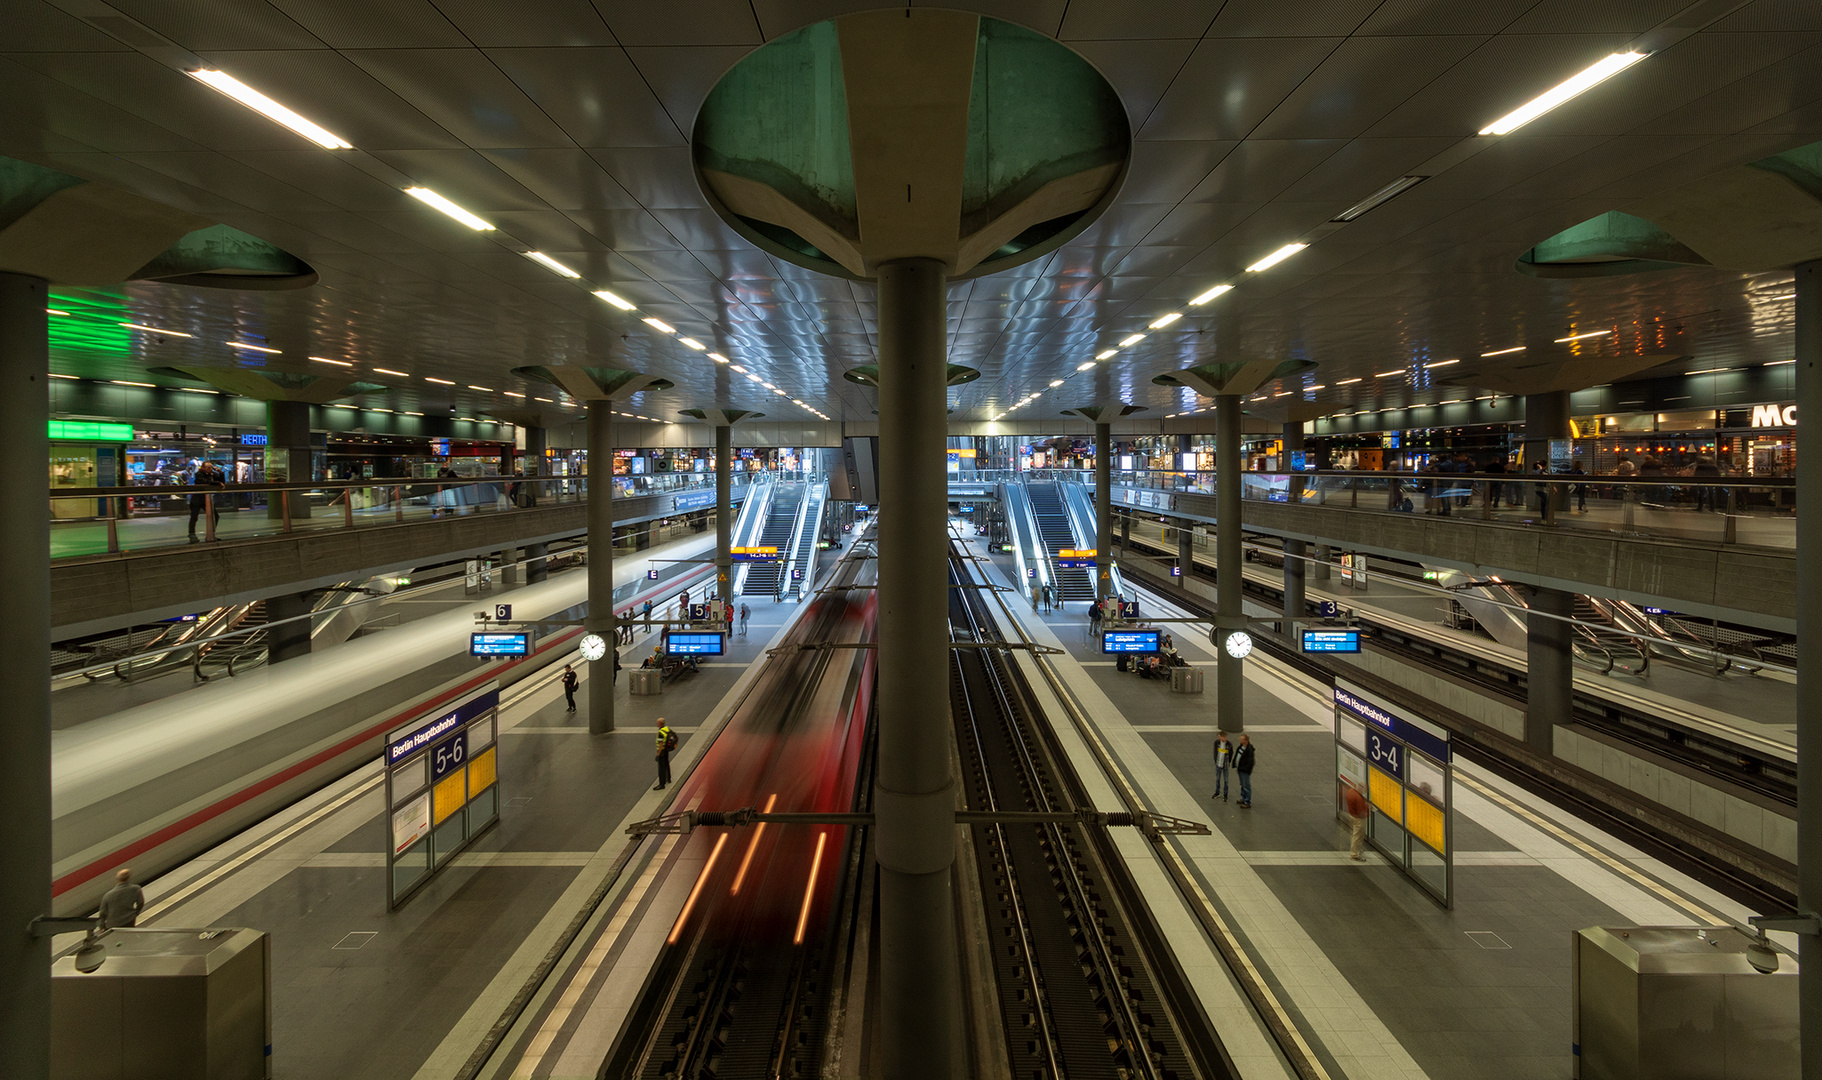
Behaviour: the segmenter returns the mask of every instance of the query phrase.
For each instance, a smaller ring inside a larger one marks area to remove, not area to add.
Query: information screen
[[[1060,549],[1056,556],[1056,566],[1061,569],[1082,568],[1093,569],[1096,564],[1096,551],[1092,549]]]
[[[748,547],[730,547],[731,562],[774,561],[779,558],[778,549],[774,546],[750,546]]]
[[[722,655],[724,651],[724,636],[718,633],[684,632],[673,632],[665,639],[665,650],[668,655]]]
[[[1361,651],[1359,630],[1315,629],[1307,629],[1302,632],[1302,648],[1305,653],[1357,653]]]
[[[1150,653],[1159,652],[1161,645],[1161,630],[1131,630],[1103,631],[1101,652],[1106,653]]]
[[[530,654],[530,632],[472,632],[470,654],[476,657],[523,657]]]

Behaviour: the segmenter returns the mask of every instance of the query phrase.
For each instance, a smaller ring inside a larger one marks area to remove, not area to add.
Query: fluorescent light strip
[[[433,377],[426,377],[426,381],[436,384],[450,386],[456,385],[452,381]]]
[[[1646,57],[1647,53],[1634,51],[1611,54],[1479,131],[1480,135],[1505,135],[1559,106]]]
[[[730,368],[734,371],[745,374],[748,369],[741,365],[736,364],[732,364]]]
[[[607,290],[596,290],[593,294],[598,298],[623,311],[632,311],[637,309],[635,305],[614,293]]]
[[[1350,222],[1425,180],[1427,176],[1403,176],[1380,189],[1331,220],[1337,222]]]
[[[1423,366],[1427,369],[1435,369],[1460,363],[1459,359],[1449,359],[1442,361],[1428,363]]]
[[[1314,392],[1326,389],[1326,384],[1316,384],[1304,388],[1304,392]]]
[[[1053,388],[1063,385],[1064,380],[1060,379],[1050,381],[1049,386]]]
[[[495,391],[491,388],[490,388],[469,384],[466,388],[477,391],[490,393]]]
[[[1405,369],[1401,369],[1394,370],[1375,374],[1375,378],[1387,377],[1401,375],[1405,373]]]
[[[728,358],[716,352],[711,352],[706,353],[709,358],[719,363],[726,364],[730,363]]]
[[[1480,354],[1482,358],[1489,358],[1521,352],[1526,350],[1527,346],[1522,345],[1509,348],[1487,352]]]
[[[1118,349],[1108,349],[1096,355],[1094,359],[1097,361],[1104,361],[1118,354]]]
[[[680,337],[680,343],[693,350],[702,351],[707,348],[704,344],[690,337]]]
[[[349,367],[354,366],[349,362],[325,357],[311,356],[310,360],[336,366]]]
[[[111,384],[147,388],[156,388],[156,384],[124,380],[110,380]]]
[[[1555,343],[1568,343],[1607,335],[1613,332],[1610,330],[1597,331],[1571,335],[1563,338],[1554,339]]]
[[[1734,370],[1734,367],[1714,367],[1716,368],[1702,369],[1684,373],[1690,375],[1696,375],[1722,372]]]
[[[372,371],[381,374],[410,378],[409,373],[395,370],[375,367]]]
[[[576,271],[549,256],[537,251],[528,251],[524,253],[526,257],[543,265],[561,276],[572,279],[579,279],[581,275]]]
[[[1308,247],[1306,243],[1289,243],[1278,249],[1246,268],[1246,272],[1261,272],[1280,263]]]
[[[476,231],[493,231],[494,226],[434,191],[421,187],[404,188],[405,193],[413,197]]]
[[[1234,286],[1230,284],[1222,284],[1211,287],[1208,291],[1188,301],[1193,306],[1200,306],[1232,290]]]
[[[1793,359],[1780,361],[1768,362],[1760,366],[1780,366],[1793,364],[1797,361]],[[61,376],[66,378],[69,376]]]
[[[64,310],[47,307],[45,310],[48,315],[59,316],[70,316],[69,312]]]
[[[1335,385],[1340,386],[1349,385],[1363,381],[1363,377],[1356,377],[1338,381]]]
[[[266,354],[277,355],[281,354],[283,350],[242,342],[229,341],[224,343],[230,347],[239,350],[255,351]]]
[[[1075,369],[1079,372],[1090,370],[1095,366],[1095,362],[1091,360],[1080,365]]]
[[[130,322],[120,322],[121,326],[163,336],[182,338],[190,338],[194,335],[186,333],[162,329]]]
[[[199,69],[185,72],[191,77],[327,149],[353,149],[351,144],[311,121],[224,73],[214,69]]]
[[[1161,316],[1150,323],[1148,328],[1153,330],[1162,329],[1182,318],[1182,312],[1171,312]]]
[[[646,317],[642,321],[654,329],[666,334],[676,334],[675,328],[656,318],[652,317]]]
[[[74,381],[80,381],[80,377],[62,374],[61,373],[47,373],[49,377],[59,379]],[[1794,361],[1786,361],[1786,363],[1794,363]]]
[[[1129,347],[1144,339],[1146,335],[1142,333],[1135,333],[1127,337],[1119,342],[1119,347],[1124,348]]]

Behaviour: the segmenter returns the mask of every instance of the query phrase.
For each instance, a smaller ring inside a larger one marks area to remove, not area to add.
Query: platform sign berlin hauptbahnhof
[[[387,735],[383,760],[386,802],[389,809],[388,906],[397,907],[474,838],[498,821],[497,712],[499,697],[497,687],[476,692]]]
[[[1445,907],[1452,907],[1453,876],[1451,748],[1447,729],[1408,715],[1352,685],[1338,680],[1333,689],[1338,779],[1336,813],[1345,818],[1343,785],[1351,783],[1366,795],[1369,806],[1368,841]]]

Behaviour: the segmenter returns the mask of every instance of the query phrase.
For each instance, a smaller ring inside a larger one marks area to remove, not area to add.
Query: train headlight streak
[[[738,895],[767,823],[762,821],[757,824],[731,888],[730,895]],[[779,796],[775,793],[770,795],[762,812],[771,813]]]
[[[815,851],[793,943],[800,946],[803,942],[814,897],[816,882],[827,837],[827,832],[819,832]]]
[[[702,871],[693,887],[675,924],[667,939],[667,944],[676,944],[699,896],[728,838],[728,834],[724,831],[718,838]]]

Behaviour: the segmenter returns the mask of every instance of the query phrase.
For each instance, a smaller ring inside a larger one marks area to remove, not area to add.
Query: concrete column
[[[1575,594],[1557,589],[1539,588],[1531,598],[1527,622],[1527,703],[1525,723],[1525,740],[1535,752],[1547,755],[1552,754],[1554,725],[1569,721],[1573,706],[1573,626],[1562,619],[1573,617],[1575,609]]]
[[[613,661],[615,636],[613,601],[613,528],[612,475],[613,453],[611,401],[593,399],[588,403],[587,438],[588,451],[586,521],[588,529],[588,613],[584,620],[585,630],[597,633],[610,643],[610,650],[601,660],[590,662],[588,700],[589,733],[602,734],[614,731]]]
[[[526,448],[524,456],[524,472],[527,482],[524,487],[526,507],[536,506],[541,499],[546,499],[545,493],[536,481],[545,474],[545,455],[547,448],[547,429],[540,427],[526,427]],[[529,585],[547,580],[547,566],[545,560],[548,545],[541,543],[525,547],[525,580]]]
[[[1543,462],[1548,466],[1550,441],[1570,438],[1570,395],[1568,391],[1554,391],[1525,396],[1525,427],[1522,441],[1525,475],[1534,474],[1536,463]],[[1529,504],[1534,510],[1538,505],[1538,492],[1550,491],[1553,498],[1562,499],[1561,493],[1542,485],[1530,485]]]
[[[1292,636],[1297,628],[1290,620],[1303,617],[1305,613],[1306,542],[1288,539],[1284,541],[1283,586],[1284,633]],[[1284,467],[1288,469],[1291,452],[1303,450],[1305,445],[1302,422],[1289,421],[1283,427]],[[1293,475],[1288,484],[1288,501],[1293,504],[1300,503],[1305,484],[1301,476]]]
[[[879,279],[880,442],[878,560],[878,761],[874,801],[880,896],[880,1034],[885,1076],[897,1080],[959,1076],[962,1044],[958,951],[951,881],[954,852],[952,734],[948,682],[949,655],[946,517],[946,284],[941,263],[914,259],[884,264]]]
[[[1193,525],[1185,519],[1178,519],[1177,526],[1179,580],[1186,585],[1193,575],[1194,559],[1194,538]]]
[[[1331,549],[1328,545],[1316,544],[1313,550],[1314,563],[1310,566],[1308,575],[1311,580],[1326,582],[1330,580],[1331,571],[1330,566],[1334,557]]]
[[[1230,655],[1224,645],[1229,634],[1247,628],[1242,603],[1243,566],[1241,536],[1241,403],[1238,395],[1224,394],[1216,397],[1217,610],[1212,639],[1217,649],[1217,723],[1230,734],[1244,730],[1244,662]]]
[[[0,272],[0,445],[11,468],[4,503],[17,511],[0,515],[0,585],[6,597],[6,617],[0,620],[0,646],[8,660],[0,667],[0,694],[6,702],[6,716],[0,724],[0,790],[5,792],[6,808],[0,820],[0,974],[0,1077],[48,1077],[50,1022],[49,938],[31,938],[25,930],[33,918],[49,914],[51,903],[51,804],[49,525],[47,515],[35,512],[45,494],[45,478],[37,466],[48,459],[48,380],[47,281],[30,276]]]
[[[717,506],[716,517],[717,540],[715,559],[719,596],[724,604],[732,603],[733,595],[731,545],[733,521],[731,498],[733,459],[731,433],[731,425],[716,425],[715,461]]]
[[[310,423],[310,407],[307,403],[287,401],[268,401],[267,408],[266,480],[276,482],[308,482],[313,480]],[[284,500],[279,493],[268,493],[268,517],[276,520],[284,516]],[[290,516],[294,519],[310,517],[310,508],[304,500],[294,496],[290,501]]]
[[[1822,439],[1810,438],[1797,440],[1797,535],[1796,582],[1797,635],[1796,642],[1798,740],[1809,739],[1809,747],[1822,746],[1822,565],[1817,540],[1822,537],[1822,490],[1805,495],[1808,488],[1822,488]],[[1796,266],[1795,330],[1796,398],[1799,416],[1822,417],[1822,260]],[[1808,753],[1798,758],[1798,854],[1797,911],[1808,916],[1822,910],[1822,754]],[[1809,1080],[1822,1076],[1822,938],[1806,935],[1800,938],[1799,1032],[1802,1046],[1802,1076]]]
[[[1099,601],[1112,593],[1111,567],[1115,564],[1111,553],[1112,541],[1111,457],[1110,423],[1096,423],[1094,435],[1096,487],[1095,494],[1096,520],[1096,597]]]
[[[274,664],[311,654],[311,620],[300,617],[309,614],[311,607],[310,594],[282,594],[265,600],[268,621],[281,624],[271,626],[267,631],[268,663]]]

